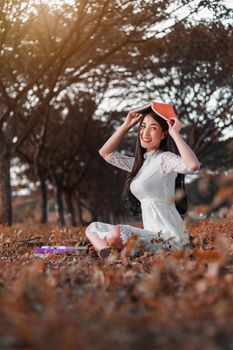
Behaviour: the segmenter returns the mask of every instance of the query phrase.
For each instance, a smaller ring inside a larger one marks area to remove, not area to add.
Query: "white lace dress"
[[[180,156],[176,155],[171,152],[163,152],[159,150],[144,153],[144,162],[138,173],[131,182],[130,189],[134,196],[140,201],[141,205],[143,225],[143,229],[127,225],[120,225],[121,238],[124,244],[134,234],[137,238],[137,243],[135,249],[136,254],[142,247],[147,251],[155,251],[164,247],[172,249],[179,249],[184,246],[190,246],[189,236],[184,223],[174,204],[175,186],[175,180],[178,173],[185,174],[194,172],[185,166]],[[105,158],[106,161],[115,166],[127,171],[131,172],[134,162],[134,157],[130,157],[122,154],[120,152],[114,151]],[[99,222],[92,222],[88,227],[89,230],[98,234],[100,238],[105,238],[115,225]]]

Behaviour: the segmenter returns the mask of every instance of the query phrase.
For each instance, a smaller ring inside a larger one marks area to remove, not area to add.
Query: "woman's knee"
[[[95,232],[95,222],[90,223],[87,227],[86,226],[85,233],[86,237],[89,238],[92,234],[93,233]]]

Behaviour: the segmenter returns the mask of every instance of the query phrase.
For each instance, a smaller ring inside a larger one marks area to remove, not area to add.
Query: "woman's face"
[[[152,116],[148,114],[144,118],[140,127],[139,134],[141,146],[146,149],[147,152],[158,149],[162,140],[166,137],[167,133],[166,131],[163,131],[160,125]]]

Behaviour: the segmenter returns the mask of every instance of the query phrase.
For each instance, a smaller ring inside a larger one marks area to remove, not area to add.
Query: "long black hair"
[[[124,187],[123,194],[123,198],[127,206],[134,215],[137,215],[141,213],[140,201],[131,193],[130,189],[130,185],[133,179],[136,175],[143,164],[144,158],[143,156],[146,151],[141,145],[140,140],[140,127],[146,115],[149,115],[153,117],[155,121],[157,121],[161,127],[163,131],[168,131],[168,123],[162,118],[158,115],[150,108],[142,113],[144,115],[141,119],[139,123],[139,129],[137,137],[136,145],[135,150],[135,160],[133,168],[131,172],[127,175]],[[184,215],[186,213],[188,205],[187,196],[185,190],[185,175],[178,173],[175,182],[175,193],[181,192],[181,196],[178,200],[178,196],[175,196],[175,205],[180,215]],[[169,151],[175,154],[180,155],[180,154],[174,141],[169,134],[163,139],[162,139],[160,144],[159,149],[163,151]]]

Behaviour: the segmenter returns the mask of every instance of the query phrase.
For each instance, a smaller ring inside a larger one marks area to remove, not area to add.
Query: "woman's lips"
[[[141,139],[143,142],[151,142],[151,140]]]

